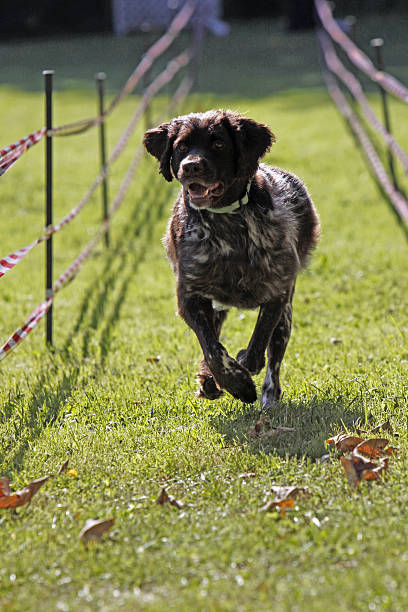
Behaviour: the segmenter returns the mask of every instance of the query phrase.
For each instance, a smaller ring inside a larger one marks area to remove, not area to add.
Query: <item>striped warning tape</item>
[[[107,231],[111,222],[112,217],[122,203],[128,188],[131,182],[143,156],[144,150],[140,145],[130,165],[114,200],[108,212],[107,217],[96,235],[88,244],[72,264],[59,277],[53,285],[53,291],[52,295],[46,298],[30,315],[22,326],[14,332],[4,345],[0,349],[0,361],[7,357],[10,353],[37,325],[49,309],[53,301],[55,296],[68,282],[74,278],[81,266],[90,254],[97,243]],[[168,107],[169,111],[174,108],[176,104],[181,104],[183,100],[188,94],[191,89],[193,81],[188,74],[181,82],[172,99]],[[172,68],[174,71],[176,67],[173,62]],[[160,122],[160,118],[156,121]]]
[[[39,242],[36,240],[29,245],[11,254],[0,260],[0,278],[3,276],[23,259],[31,250]]]
[[[90,199],[96,189],[107,175],[111,166],[117,159],[127,144],[138,122],[142,116],[151,100],[168,82],[172,80],[179,70],[186,65],[191,59],[191,51],[184,51],[169,62],[165,70],[161,72],[146,90],[142,99],[126,128],[119,139],[104,169],[95,179],[84,198],[66,215],[56,224],[47,227],[42,235],[30,244],[14,252],[0,260],[0,278],[12,269],[38,244],[46,240],[52,235],[58,232],[75,218]],[[180,97],[180,93],[184,96],[184,91],[182,90],[175,95]]]
[[[122,89],[109,106],[104,113],[95,118],[86,119],[55,127],[48,131],[44,127],[0,150],[0,176],[6,173],[21,156],[26,151],[41,140],[45,134],[53,136],[66,136],[79,134],[103,122],[119,103],[125,97],[133,91],[144,75],[151,67],[155,60],[165,52],[189,22],[196,8],[196,2],[191,1],[186,3],[171,23],[164,35],[153,44],[126,82]]]
[[[49,309],[56,295],[78,272],[84,261],[88,258],[95,246],[108,229],[113,215],[121,204],[136,170],[143,156],[143,150],[140,146],[128,170],[115,199],[109,211],[107,218],[94,238],[88,244],[71,265],[62,273],[54,283],[52,295],[46,298],[29,316],[21,327],[17,329],[0,349],[0,361],[4,359],[37,325]]]
[[[347,120],[354,133],[361,145],[373,170],[399,217],[408,224],[408,203],[401,193],[397,191],[391,182],[385,169],[360,121],[347,102],[346,99],[338,86],[335,77],[327,68],[324,72],[327,88],[332,98],[339,110]]]
[[[80,133],[99,124],[109,115],[122,100],[133,91],[140,81],[156,60],[166,51],[189,22],[195,11],[198,3],[193,1],[187,1],[180,11],[175,17],[162,37],[160,38],[150,47],[126,82],[124,86],[102,115],[92,119],[88,119],[56,127],[51,130],[52,136],[62,136]]]
[[[8,340],[0,349],[0,361],[8,355],[11,350],[17,346],[27,336],[43,317],[52,304],[53,298],[48,298],[35,309],[27,319],[22,327],[15,331],[13,335]]]
[[[46,132],[46,128],[42,128],[15,142],[0,150],[0,176],[6,173],[19,158],[26,151],[41,140]]]
[[[384,127],[376,117],[367,99],[359,82],[351,72],[347,70],[338,57],[331,41],[327,34],[322,30],[318,30],[317,32],[321,48],[325,62],[330,71],[340,78],[361,106],[367,119],[378,133],[382,136],[389,147],[400,159],[405,168],[405,172],[408,173],[408,156],[393,137]]]
[[[316,11],[322,25],[332,39],[340,45],[348,56],[352,63],[372,79],[390,92],[404,101],[408,103],[408,88],[403,85],[399,80],[385,72],[378,70],[366,54],[365,55],[343,31],[336,22],[332,15],[331,9],[327,0],[315,0]]]

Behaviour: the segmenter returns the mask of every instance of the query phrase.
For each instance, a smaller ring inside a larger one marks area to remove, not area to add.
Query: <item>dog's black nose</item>
[[[189,178],[197,176],[205,172],[207,168],[207,164],[204,158],[197,158],[193,159],[187,159],[182,162],[182,169],[185,177],[189,177]]]

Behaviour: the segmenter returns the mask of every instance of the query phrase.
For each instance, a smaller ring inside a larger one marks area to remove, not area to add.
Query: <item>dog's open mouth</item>
[[[215,183],[207,184],[201,182],[196,181],[190,183],[186,186],[187,192],[190,198],[194,204],[204,204],[214,198],[220,197],[224,192],[224,184],[221,180]]]

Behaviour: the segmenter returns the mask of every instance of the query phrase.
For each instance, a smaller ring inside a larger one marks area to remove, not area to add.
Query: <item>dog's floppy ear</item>
[[[269,151],[271,146],[276,141],[275,137],[267,126],[250,119],[231,113],[227,113],[227,119],[232,129],[232,133],[238,154],[238,175],[251,177],[255,172],[258,166],[259,160]]]
[[[162,123],[159,127],[146,131],[143,141],[146,150],[160,161],[160,172],[168,182],[172,181],[172,175],[170,165],[174,137],[170,138],[169,133],[170,123]]]

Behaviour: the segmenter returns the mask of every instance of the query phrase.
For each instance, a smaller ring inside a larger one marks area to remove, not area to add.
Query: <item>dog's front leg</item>
[[[186,293],[181,283],[178,288],[178,297],[179,313],[196,334],[202,349],[206,362],[218,385],[236,398],[246,403],[252,403],[256,401],[256,389],[248,370],[228,355],[227,351],[218,340],[213,322],[213,311],[211,301],[200,296]]]
[[[280,299],[274,300],[260,306],[258,317],[252,336],[248,345],[247,349],[239,351],[237,357],[237,361],[247,369],[252,374],[258,374],[263,368],[265,364],[265,353],[271,337],[287,302],[287,297]]]

